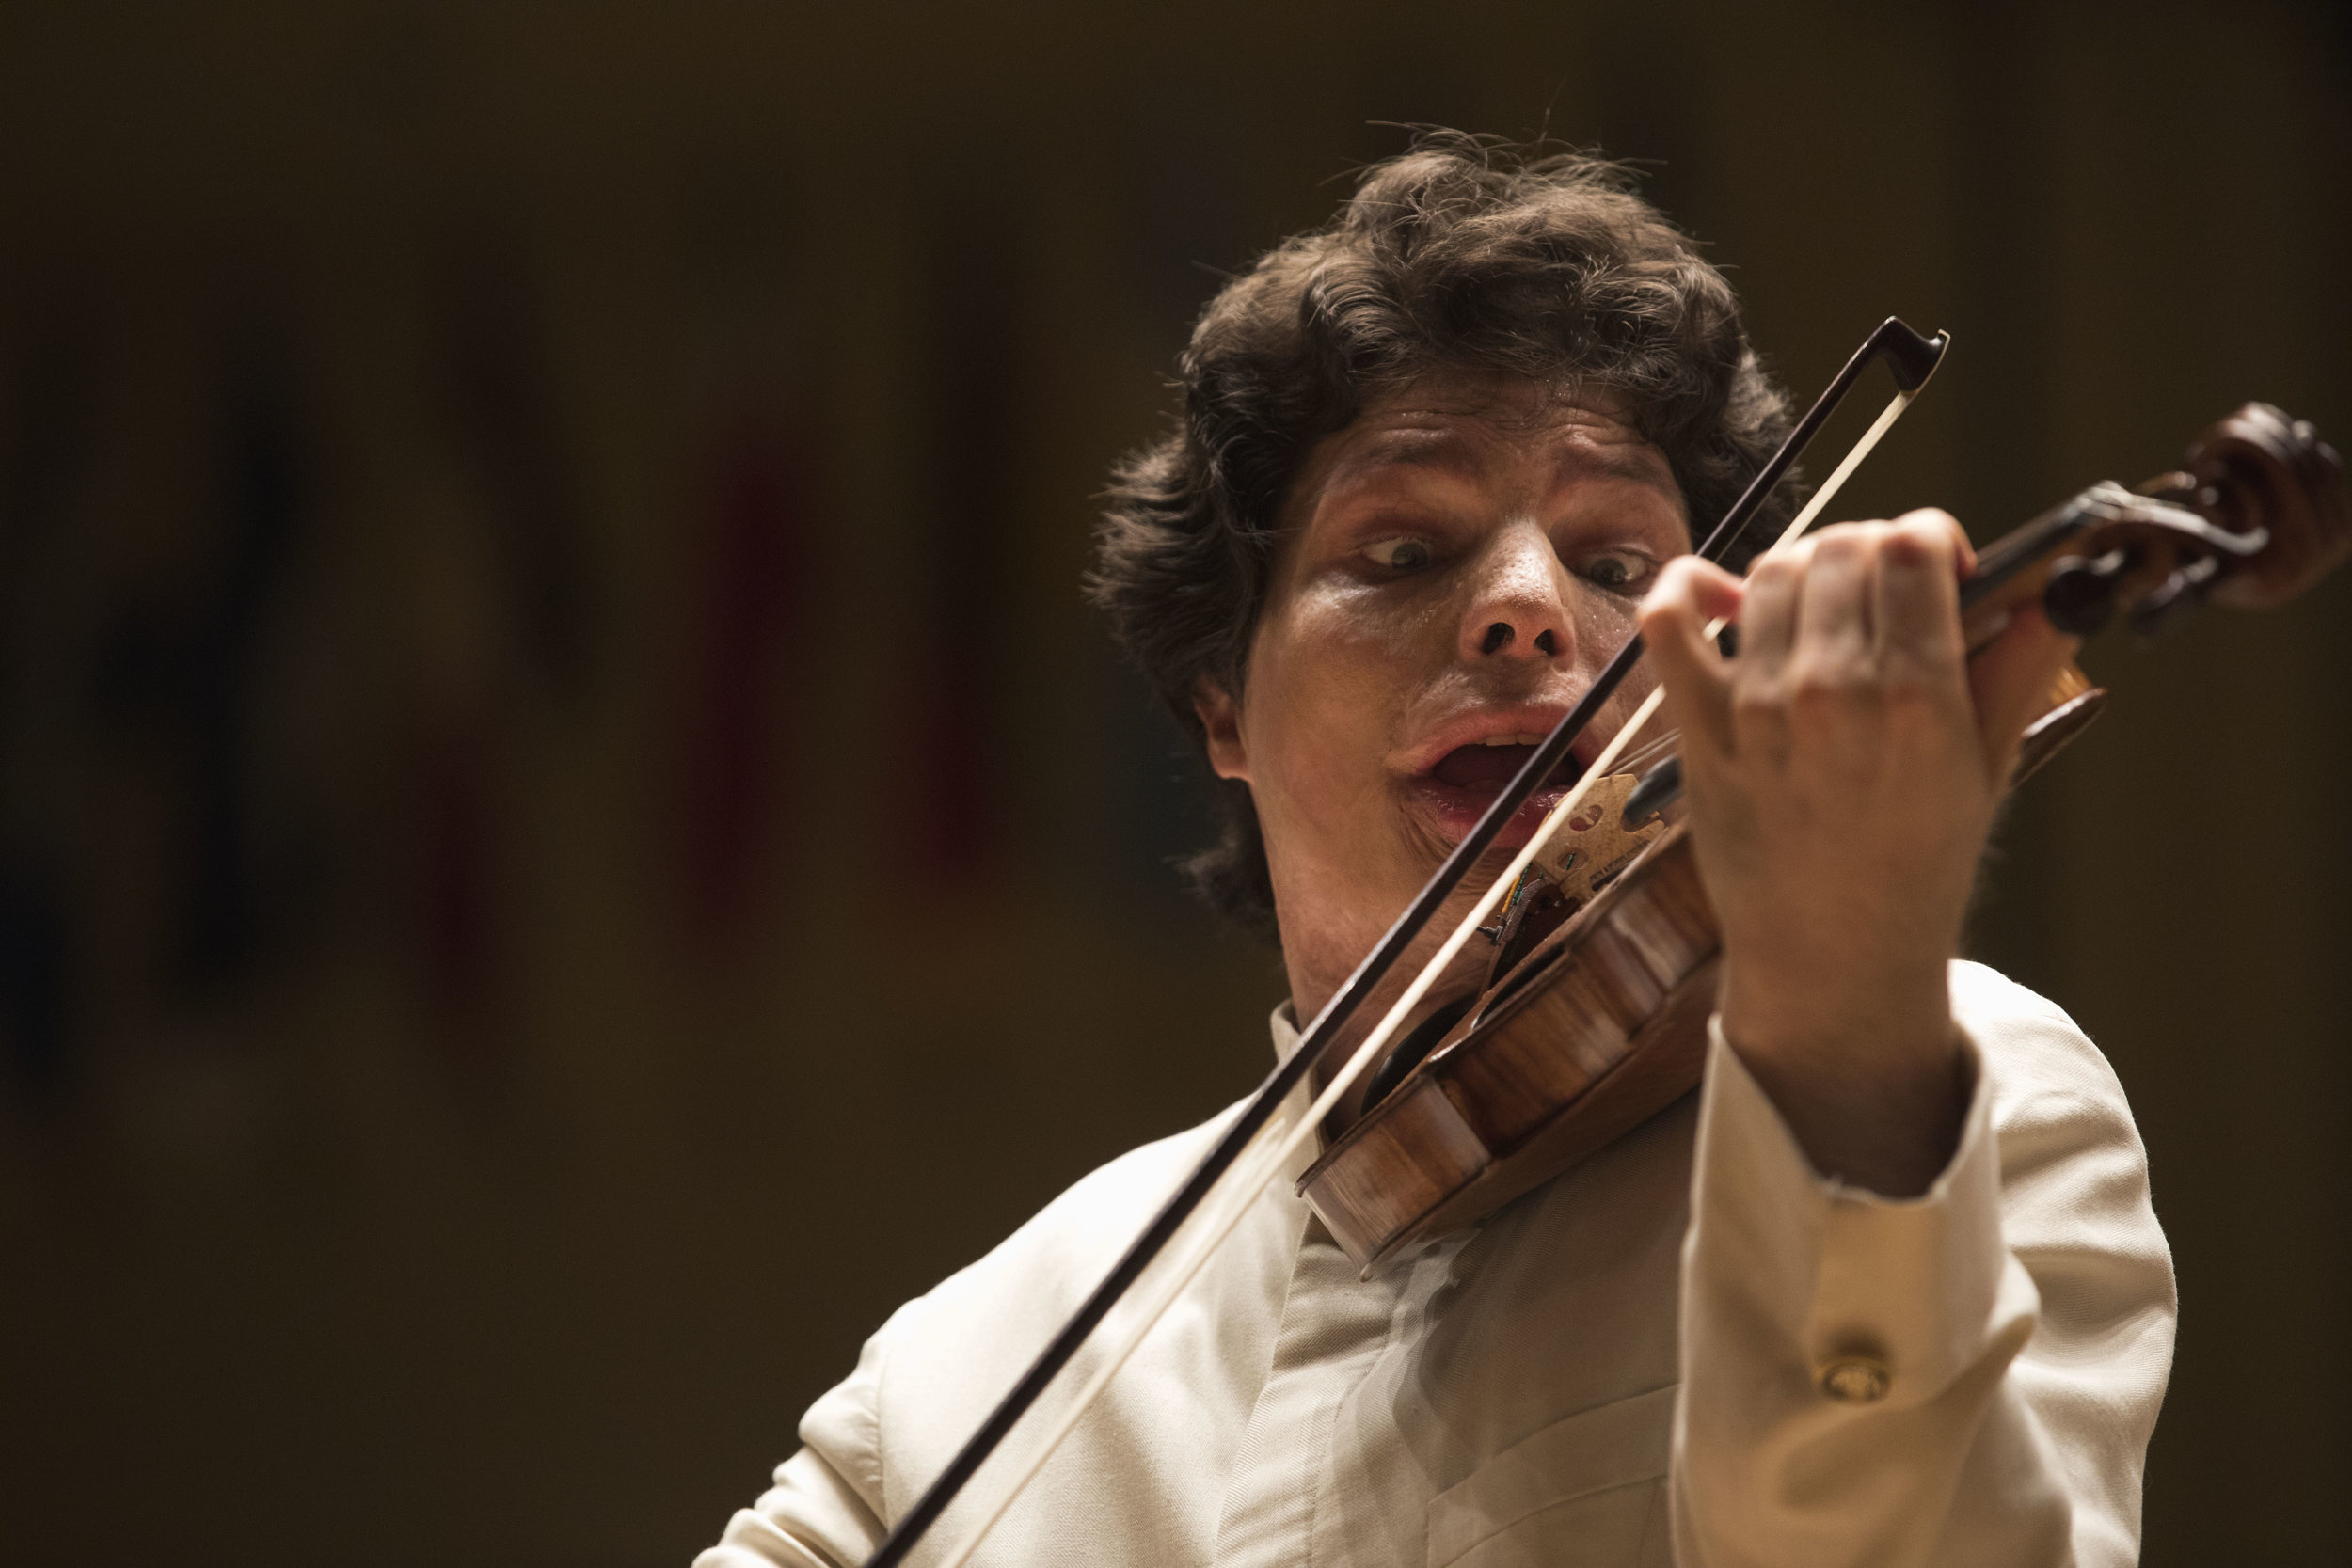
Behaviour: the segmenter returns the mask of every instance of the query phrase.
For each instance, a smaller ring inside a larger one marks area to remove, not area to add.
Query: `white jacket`
[[[1382,1277],[1364,1282],[1286,1182],[1265,1193],[973,1560],[1018,1567],[1213,1564],[1219,1568],[1574,1568],[1578,1565],[2124,1564],[2137,1559],[2142,1461],[2168,1374],[2176,1307],[2169,1254],[2150,1204],[2144,1154],[2118,1081],[2105,1060],[2058,1008],[1979,965],[1953,966],[1953,1010],[1979,1056],[1978,1088],[1953,1163],[1923,1198],[1892,1202],[1817,1178],[1762,1092],[1717,1033],[1703,1088],[1590,1161]],[[1131,1152],[1081,1180],[985,1258],[898,1310],[867,1344],[855,1371],[806,1412],[799,1451],[695,1568],[858,1563],[951,1455],[1214,1137],[1216,1122]],[[1009,1466],[1000,1454],[929,1537],[914,1560],[934,1561]],[[1278,1014],[1278,1051],[1297,1038]]]

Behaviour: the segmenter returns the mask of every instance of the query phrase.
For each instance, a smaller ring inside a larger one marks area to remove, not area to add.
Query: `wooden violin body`
[[[1597,790],[1610,820],[1581,817],[1514,891],[1484,990],[1417,1030],[1375,1079],[1389,1085],[1301,1177],[1298,1188],[1350,1256],[1369,1273],[1487,1214],[1594,1153],[1695,1087],[1704,1063],[1721,939],[1685,827],[1615,821],[1632,779]],[[2264,404],[2250,404],[2212,428],[2190,450],[2186,466],[2134,491],[2096,485],[1984,550],[1962,594],[1964,636],[1972,652],[1992,641],[2018,607],[2038,600],[2060,629],[2088,635],[2119,610],[2149,631],[2207,597],[2258,609],[2286,601],[2352,552],[2352,507],[2340,460],[2312,430]],[[2088,724],[2106,696],[2070,666],[2021,744],[2015,778],[2027,776]]]
[[[1407,1076],[1343,1132],[1300,1180],[1299,1189],[1352,1259],[1369,1271],[1486,1215],[1607,1145],[1696,1085],[1706,1048],[1706,1022],[1714,1006],[1719,932],[1682,826],[1658,840],[1592,901],[1553,930],[1482,993],[1476,1005]]]

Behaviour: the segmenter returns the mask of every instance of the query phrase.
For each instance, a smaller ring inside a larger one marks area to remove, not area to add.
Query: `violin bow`
[[[868,1559],[866,1568],[898,1568],[1113,1309],[1165,1253],[1181,1229],[1223,1185],[1228,1190],[1179,1262],[1159,1272],[1148,1308],[1133,1315],[1125,1335],[987,1513],[942,1560],[941,1568],[960,1568],[1256,1197],[1388,1040],[1535,853],[1655,709],[1656,691],[1562,800],[1514,862],[1327,1085],[1313,1105],[1275,1138],[1259,1138],[1325,1051],[1377,989],[1522,806],[1531,799],[1638,662],[1645,644],[1636,633],[1535,751],[1271,1072],[1174,1193]],[[1925,386],[1950,343],[1947,333],[1926,338],[1890,315],[1865,341],[1693,552],[1711,562],[1725,554],[1870,365],[1883,358],[1896,381],[1897,395],[1773,546],[1776,550],[1802,533]],[[1245,1181],[1223,1180],[1255,1146]]]

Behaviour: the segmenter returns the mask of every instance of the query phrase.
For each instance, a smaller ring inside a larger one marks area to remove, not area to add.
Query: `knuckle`
[[[1909,513],[1889,528],[1884,546],[1889,558],[1905,563],[1947,562],[1956,554],[1960,539],[1963,537],[1955,518],[1939,509],[1925,509]]]
[[[1840,664],[1810,660],[1791,672],[1788,684],[1787,703],[1793,715],[1816,721],[1844,714],[1864,704],[1870,695],[1869,683],[1854,671]]]
[[[1819,536],[1815,543],[1813,561],[1816,565],[1857,561],[1866,556],[1874,546],[1877,524],[1841,524]]]

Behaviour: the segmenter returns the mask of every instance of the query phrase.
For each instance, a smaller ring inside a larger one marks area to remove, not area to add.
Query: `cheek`
[[[1292,784],[1379,768],[1383,763],[1405,692],[1411,689],[1418,642],[1408,626],[1384,624],[1396,618],[1368,614],[1346,594],[1308,594],[1294,602],[1279,621],[1263,625],[1252,657],[1248,711],[1253,763],[1263,776],[1268,770]]]
[[[1639,660],[1602,710],[1603,735],[1613,735],[1622,729],[1660,683],[1654,661],[1646,657]],[[1645,748],[1672,734],[1661,712],[1650,718],[1631,742],[1638,748]],[[1636,772],[1645,771],[1658,760],[1652,755],[1629,769]],[[1617,770],[1627,770],[1629,763],[1621,760]]]
[[[1639,599],[1609,593],[1591,584],[1581,584],[1571,603],[1582,663],[1597,669],[1613,658],[1636,632]]]

